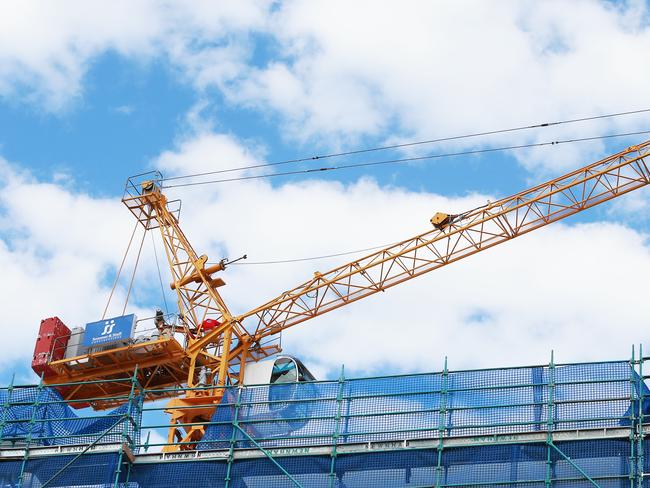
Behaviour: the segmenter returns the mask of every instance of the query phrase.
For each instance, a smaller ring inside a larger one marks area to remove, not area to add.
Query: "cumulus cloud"
[[[117,199],[92,197],[69,189],[60,183],[39,181],[26,172],[0,158],[0,268],[3,274],[0,286],[3,308],[0,320],[0,325],[5,332],[10,331],[11,340],[0,343],[0,365],[21,358],[28,365],[41,319],[57,315],[70,327],[76,327],[99,319],[104,311],[115,272],[119,264],[134,224],[128,217],[128,213]],[[130,309],[141,317],[150,316],[151,310],[138,306],[138,298],[147,297],[158,280],[154,276],[154,263],[150,261],[142,263],[138,288],[132,299]],[[123,277],[108,310],[108,316],[121,314],[128,284]],[[128,275],[134,264],[134,252],[127,262],[124,275]]]
[[[646,235],[620,224],[602,222],[585,225],[557,224],[287,330],[283,338],[284,350],[302,357],[320,375],[334,375],[343,362],[353,374],[438,369],[446,354],[454,367],[487,366],[545,362],[552,348],[562,361],[627,357],[630,344],[648,339],[646,319],[650,310],[642,280],[650,270],[650,253]],[[169,189],[170,198],[183,197],[182,227],[199,253],[206,253],[213,260],[248,253],[250,261],[316,256],[394,242],[428,229],[428,220],[434,211],[461,211],[485,202],[491,196],[477,194],[446,196],[380,185],[371,179],[364,178],[348,183],[318,180],[278,183],[256,180],[189,189]],[[0,343],[2,360],[23,359],[28,363],[40,318],[57,314],[70,325],[80,325],[100,317],[111,285],[107,277],[117,267],[134,221],[117,199],[92,197],[56,183],[39,181],[3,160],[0,166],[3,184],[0,194],[0,269],[4,270],[0,288],[3,303],[2,327],[12,330],[12,341]],[[244,313],[313,275],[355,257],[350,256],[278,265],[233,265],[223,274],[228,285],[220,290],[234,313]],[[221,154],[221,167],[229,167],[232,161],[262,162],[229,135],[206,133],[179,142],[176,149],[162,154],[156,163],[171,176],[188,168],[200,169],[206,160]],[[129,310],[150,310],[161,302],[151,289],[159,287],[151,252],[147,253]],[[117,304],[124,299],[125,284],[118,289]]]
[[[269,108],[282,116],[293,138],[316,141],[324,135],[344,141],[386,133],[414,138],[430,138],[570,118],[579,115],[598,114],[647,106],[650,100],[648,65],[634,60],[649,58],[650,35],[645,2],[630,2],[617,6],[607,2],[584,1],[570,2],[414,2],[385,3],[367,2],[295,2],[285,2],[272,18],[281,55],[271,60],[266,67],[255,68],[235,86],[229,96],[244,103]],[[522,143],[598,134],[608,130],[642,127],[644,119],[636,117],[533,133],[523,132],[479,144]],[[519,159],[531,169],[566,169],[602,150],[602,145],[563,149],[562,156],[549,161],[546,153],[533,151],[518,153]],[[474,141],[460,142],[463,146],[478,144]]]
[[[318,372],[334,372],[342,362],[356,372],[431,370],[440,367],[444,355],[449,355],[455,367],[512,365],[547,361],[550,350],[555,349],[561,360],[594,360],[613,356],[626,358],[631,344],[648,338],[644,318],[648,312],[641,280],[650,264],[646,235],[623,225],[603,222],[577,225],[558,224],[414,280],[286,331],[283,340],[284,350],[304,357]],[[349,183],[315,180],[272,185],[267,181],[248,181],[169,192],[184,199],[185,216],[182,224],[199,249],[215,259],[247,253],[251,261],[315,256],[394,242],[428,229],[428,218],[436,211],[461,211],[486,202],[490,195],[445,196],[380,185],[368,178]],[[245,312],[312,276],[314,270],[324,272],[349,258],[339,258],[268,266],[256,265],[231,266],[224,276],[229,285],[221,290],[234,313]],[[222,143],[226,154],[238,143],[221,135],[203,134],[199,141],[187,140],[157,161],[171,174],[218,154],[217,146]],[[229,168],[229,157],[212,163]]]
[[[106,53],[113,52],[137,62],[145,63],[153,59],[165,58],[182,68],[184,76],[194,77],[197,64],[203,65],[213,84],[239,70],[247,31],[260,25],[269,2],[264,0],[249,2],[224,1],[218,3],[200,0],[191,3],[173,0],[158,2],[148,0],[137,2],[118,0],[107,4],[80,0],[66,0],[57,4],[35,1],[0,4],[0,97],[16,99],[24,99],[52,111],[64,109],[74,100],[83,95],[83,78],[94,60]]]
[[[140,63],[164,58],[206,102],[215,87],[232,103],[277,116],[288,139],[330,146],[365,138],[398,140],[445,135],[643,107],[650,101],[648,12],[645,2],[447,2],[427,3],[327,2],[114,2],[103,4],[69,0],[64,6],[27,2],[0,5],[0,98],[30,102],[53,111],[62,110],[83,93],[83,78],[95,59],[110,51]],[[563,360],[626,357],[631,343],[646,340],[648,306],[641,280],[650,264],[647,235],[623,225],[603,223],[552,226],[285,332],[284,349],[303,357],[323,375],[344,361],[354,372],[428,370],[439,367],[445,353],[456,367],[545,362],[552,347]],[[314,256],[394,242],[427,229],[429,216],[436,211],[461,211],[485,202],[491,195],[441,195],[381,185],[369,178],[344,183],[314,179],[296,182],[245,181],[222,185],[170,190],[170,196],[184,198],[182,223],[197,250],[215,259],[248,254],[251,261]],[[13,341],[0,344],[3,360],[29,357],[40,318],[56,314],[74,326],[99,317],[133,222],[118,200],[79,193],[68,180],[38,181],[15,165],[0,160],[0,292],[5,308],[0,324],[12,330]],[[197,116],[191,133],[154,162],[170,176],[262,162],[263,148],[248,149],[231,135],[215,133]],[[231,266],[223,293],[234,312],[244,312],[344,258],[273,266]],[[528,142],[643,127],[640,117],[507,136],[507,143]],[[535,149],[516,154],[531,171],[558,171],[601,155],[603,145],[572,147],[551,160]],[[159,305],[150,292],[157,279],[151,260],[143,264],[144,281],[136,282],[134,308]],[[645,209],[646,202],[633,198],[618,209]],[[464,147],[478,143],[462,141],[448,147]]]
[[[650,35],[647,3],[641,0],[616,3],[594,0],[533,2],[505,1],[496,4],[471,0],[428,3],[415,1],[401,2],[264,1],[246,2],[115,1],[108,4],[69,0],[63,6],[37,2],[4,3],[0,8],[0,96],[13,100],[27,100],[58,111],[83,94],[83,77],[95,59],[110,51],[140,63],[161,59],[208,100],[216,87],[230,104],[248,107],[281,120],[284,136],[293,141],[330,147],[366,139],[374,140],[430,138],[645,107],[650,105],[649,71]],[[536,132],[513,133],[486,141],[466,140],[454,142],[453,147],[538,142],[555,138],[579,137],[645,127],[643,117],[631,117]],[[531,170],[555,171],[569,168],[603,150],[602,142],[561,148],[551,160],[542,150],[519,151],[517,158]]]

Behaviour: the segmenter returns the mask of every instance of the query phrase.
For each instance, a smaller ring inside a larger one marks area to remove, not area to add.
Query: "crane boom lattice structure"
[[[240,322],[256,321],[254,336],[256,340],[345,305],[514,238],[646,185],[650,182],[650,171],[646,163],[650,142],[645,142],[561,177],[512,196],[459,215],[436,214],[432,220],[435,229],[417,236],[325,273],[316,273],[313,279],[300,285],[238,318]]]

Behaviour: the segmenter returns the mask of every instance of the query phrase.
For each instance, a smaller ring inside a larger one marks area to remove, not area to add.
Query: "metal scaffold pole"
[[[637,422],[637,409],[635,392],[639,385],[637,380],[636,367],[637,364],[634,345],[632,347],[631,358],[629,364],[630,375],[629,386],[630,392],[629,427],[629,447],[628,470],[629,484],[630,488],[634,488],[637,480],[637,458],[635,450]]]
[[[132,413],[134,400],[141,401],[135,397],[136,383],[139,387],[137,376],[138,368],[136,364],[136,367],[131,378],[131,388],[128,399],[128,406],[122,420],[123,423],[121,436],[122,440],[117,462],[114,483],[114,488],[118,488],[119,486],[125,452],[126,451],[127,463],[131,464],[133,457],[134,440],[129,435],[129,424],[133,422],[134,431],[139,430],[139,425],[133,419]]]
[[[545,485],[547,488],[552,486],[553,470],[552,454],[554,422],[554,406],[555,384],[555,373],[554,354],[552,350],[550,362],[548,367],[547,388],[548,395],[547,404],[548,413],[547,414],[547,451],[546,470]]]
[[[32,440],[32,436],[36,422],[36,418],[39,410],[41,396],[44,386],[43,379],[43,375],[41,375],[37,388],[35,401],[32,405],[32,409],[29,423],[28,432],[26,436],[26,440],[25,451],[21,465],[20,472],[17,484],[18,488],[22,488],[24,481],[26,467],[29,460],[30,448]]]
[[[232,467],[234,460],[234,455],[236,444],[239,411],[241,404],[242,393],[244,386],[240,384],[237,389],[236,401],[234,407],[233,418],[231,426],[232,432],[229,447],[228,457],[225,480],[225,488],[229,488],[231,479]]]
[[[553,486],[555,464],[552,459],[552,451],[556,453],[584,477],[588,481],[595,487],[600,486],[578,465],[558,447],[554,444],[553,435],[557,418],[555,395],[557,386],[556,381],[556,368],[554,360],[554,354],[552,350],[549,366],[548,381],[548,408],[547,431],[547,466],[545,484],[548,487]]]
[[[340,433],[342,415],[343,395],[345,387],[345,378],[344,365],[342,365],[338,382],[338,386],[336,402],[337,406],[337,412],[335,418],[335,426],[332,438],[332,447],[329,480],[329,487],[333,488],[336,480],[336,461],[338,453],[337,449]]]
[[[439,488],[447,484],[443,479],[443,458],[444,438],[446,427],[447,403],[448,387],[447,383],[448,379],[448,361],[446,356],[445,358],[443,371],[441,375],[441,382],[439,408],[439,413],[438,434],[439,440],[437,450],[436,482],[435,487]]]
[[[3,407],[2,417],[0,421],[0,444],[2,443],[4,434],[5,427],[7,420],[7,416],[11,403],[11,399],[14,387],[15,375],[13,373],[10,382],[7,389],[7,393]]]
[[[643,487],[644,471],[644,413],[645,391],[645,383],[643,369],[644,358],[643,353],[643,347],[641,343],[639,346],[638,373],[637,377],[638,393],[638,412],[637,421],[635,426],[636,436],[636,445],[637,461],[636,465],[637,481],[637,488]]]

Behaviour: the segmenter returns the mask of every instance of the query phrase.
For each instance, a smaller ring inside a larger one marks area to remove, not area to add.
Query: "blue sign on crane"
[[[135,314],[128,315],[110,318],[87,324],[84,336],[84,346],[91,347],[125,341],[133,337],[136,323],[136,318]]]

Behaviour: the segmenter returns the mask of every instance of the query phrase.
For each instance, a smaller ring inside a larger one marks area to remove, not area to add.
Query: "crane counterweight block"
[[[49,363],[64,358],[71,333],[70,329],[57,317],[51,317],[41,321],[33,355],[32,366],[33,371],[40,376],[48,377],[56,375],[54,371],[49,365]]]

